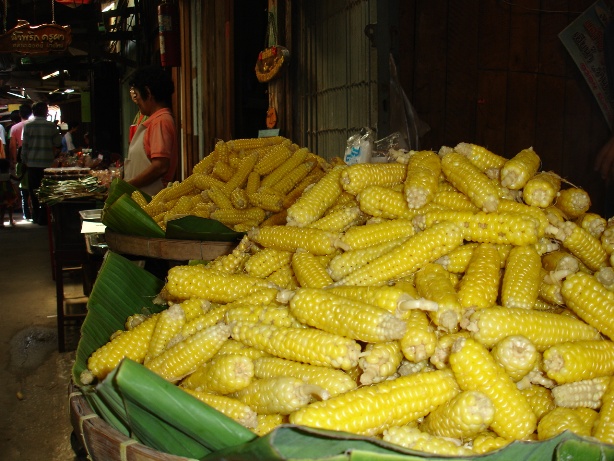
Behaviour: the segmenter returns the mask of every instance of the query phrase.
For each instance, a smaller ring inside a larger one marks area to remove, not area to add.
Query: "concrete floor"
[[[77,456],[71,447],[70,441],[72,429],[69,418],[68,390],[78,337],[78,329],[72,328],[67,343],[67,352],[58,353],[57,341],[55,283],[52,275],[49,248],[48,227],[17,220],[17,226],[0,229],[0,303],[3,319],[0,323],[0,356],[2,361],[0,379],[0,459],[4,461],[75,461],[84,459]]]

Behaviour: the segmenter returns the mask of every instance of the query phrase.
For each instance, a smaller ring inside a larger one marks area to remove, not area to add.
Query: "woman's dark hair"
[[[34,116],[39,117],[46,117],[48,114],[48,104],[44,102],[36,102],[32,108],[32,112]]]
[[[138,90],[142,98],[145,99],[151,95],[156,100],[163,103],[168,106],[172,106],[172,95],[175,90],[174,83],[170,76],[169,72],[158,66],[148,66],[136,70],[132,75],[128,84]]]
[[[32,114],[32,106],[29,104],[24,103],[20,105],[19,109],[19,113],[20,117],[24,120],[27,120]]]

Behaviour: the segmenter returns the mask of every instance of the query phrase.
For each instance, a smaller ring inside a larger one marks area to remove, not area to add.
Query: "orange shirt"
[[[157,111],[143,122],[143,126],[147,128],[145,132],[143,141],[146,154],[149,159],[160,157],[167,157],[170,161],[170,165],[169,169],[162,179],[165,185],[169,182],[173,181],[178,163],[179,147],[174,119],[169,109],[164,108]]]

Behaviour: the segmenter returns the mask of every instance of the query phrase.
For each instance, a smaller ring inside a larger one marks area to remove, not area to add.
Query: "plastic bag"
[[[344,162],[348,165],[359,163],[369,163],[371,160],[374,142],[374,134],[372,130],[368,128],[362,128],[359,133],[353,135],[348,138],[344,158]]]
[[[371,163],[386,163],[393,162],[396,160],[388,154],[392,150],[397,150],[401,148],[399,143],[400,141],[401,135],[399,132],[395,132],[387,136],[378,140],[374,144],[374,148],[372,154]]]

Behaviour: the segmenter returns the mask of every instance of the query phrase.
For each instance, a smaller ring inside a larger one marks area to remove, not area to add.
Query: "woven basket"
[[[75,384],[71,383],[69,387],[69,403],[71,423],[78,440],[86,450],[91,460],[98,461],[195,461],[189,458],[163,453],[146,446],[124,435],[112,427],[96,414]]]

